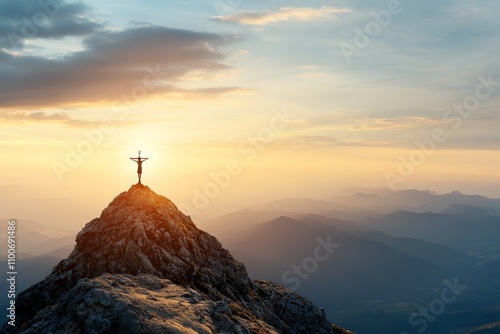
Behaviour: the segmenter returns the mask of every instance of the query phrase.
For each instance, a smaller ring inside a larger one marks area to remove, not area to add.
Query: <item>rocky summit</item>
[[[101,333],[310,333],[351,333],[332,324],[326,319],[324,311],[292,291],[272,282],[250,280],[243,264],[234,260],[230,253],[212,236],[196,227],[189,217],[180,212],[170,200],[153,192],[149,187],[138,184],[116,197],[102,213],[100,217],[90,221],[76,237],[76,245],[69,257],[58,264],[47,278],[19,294],[16,301],[16,326],[4,325],[2,332],[13,333]]]

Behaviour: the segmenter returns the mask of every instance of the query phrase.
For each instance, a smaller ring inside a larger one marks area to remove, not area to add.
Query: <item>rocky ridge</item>
[[[77,236],[75,248],[69,257],[59,263],[48,277],[20,294],[16,301],[16,328],[5,324],[1,332],[16,333],[244,333],[352,333],[332,324],[327,320],[323,311],[292,291],[272,282],[250,280],[243,264],[236,261],[226,249],[212,236],[196,227],[189,217],[180,212],[170,200],[153,192],[149,187],[138,184],[116,197],[102,213],[100,217],[89,222]]]

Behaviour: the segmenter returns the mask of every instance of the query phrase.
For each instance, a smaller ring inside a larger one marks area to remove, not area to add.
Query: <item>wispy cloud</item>
[[[390,141],[359,139],[339,139],[331,136],[317,135],[298,134],[292,136],[276,139],[275,145],[290,148],[290,147],[299,148],[322,147],[388,147],[392,145]]]
[[[5,111],[0,114],[0,119],[1,123],[11,123],[21,125],[35,122],[38,123],[45,123],[58,124],[65,127],[76,128],[82,128],[86,129],[100,126],[101,120],[86,120],[73,117],[64,112],[50,112],[38,111],[34,112],[20,111]],[[125,120],[114,120],[112,124],[123,126],[137,126],[137,124],[143,124],[175,121],[175,119],[162,118],[160,119],[154,118],[156,119],[143,119],[139,120],[135,119]]]
[[[326,20],[331,20],[339,13],[347,13],[351,11],[348,9],[324,6],[320,8],[310,8],[288,7],[284,7],[276,11],[250,12],[239,13],[227,16],[222,16],[214,17],[213,20],[220,22],[250,25],[265,25],[273,23],[288,21],[303,21]]]
[[[373,118],[365,117],[361,119],[357,119],[353,120],[353,123],[350,128],[352,130],[377,130],[381,129],[385,131],[389,129],[396,129],[425,128],[431,126],[439,126],[447,124],[444,120],[440,119],[422,117],[414,116],[401,116],[403,117],[383,118]]]

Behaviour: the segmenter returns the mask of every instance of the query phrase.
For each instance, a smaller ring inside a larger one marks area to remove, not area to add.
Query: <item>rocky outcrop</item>
[[[308,333],[348,333],[328,322],[323,311],[290,290],[271,282],[250,280],[243,265],[235,260],[214,237],[198,229],[188,216],[181,213],[170,200],[153,192],[146,186],[137,184],[115,198],[97,219],[90,221],[77,236],[75,249],[68,258],[60,262],[46,279],[21,293],[16,300],[17,311],[16,328],[4,324],[4,331],[20,333]]]

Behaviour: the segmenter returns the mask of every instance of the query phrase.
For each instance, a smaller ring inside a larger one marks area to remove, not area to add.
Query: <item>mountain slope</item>
[[[230,253],[212,236],[200,230],[166,198],[158,195],[145,186],[138,184],[116,197],[102,213],[100,217],[90,221],[77,236],[75,248],[69,257],[58,264],[47,278],[20,294],[16,300],[17,320],[15,329],[6,324],[3,329],[8,332],[27,333],[77,332],[122,333],[191,333],[199,331],[210,333],[341,333],[346,331],[338,329],[326,320],[324,312],[293,292],[274,283],[250,280],[244,265],[234,260]]]
[[[500,248],[498,244],[498,236],[500,233],[500,217],[490,216],[486,216],[481,218],[465,216],[456,216],[445,214],[438,214],[430,212],[424,213],[416,213],[401,211],[397,212],[359,223],[372,229],[377,230],[396,237],[406,237],[420,239],[432,243],[440,244],[460,250],[476,256],[484,261],[495,258],[500,257]]]
[[[460,283],[468,286],[467,291],[451,305],[447,305],[446,310],[426,332],[440,334],[462,333],[466,330],[498,319],[499,272],[500,260],[491,261],[479,266],[476,261],[465,253],[446,246],[411,238],[392,237],[381,232],[368,229],[358,224],[328,219],[317,215],[305,214],[279,218],[259,224],[249,224],[238,237],[225,238],[221,239],[235,257],[246,264],[251,277],[275,280],[293,288],[325,309],[327,313],[342,325],[362,333],[383,332],[398,333],[409,325],[408,316],[422,308],[428,307],[429,303],[438,297],[443,288],[443,281],[458,278]],[[324,257],[326,253],[320,240],[328,243],[328,239],[339,245],[329,256]]]
[[[298,291],[330,311],[339,308],[339,303],[343,307],[354,305],[362,300],[410,294],[418,288],[433,286],[449,275],[446,271],[411,255],[377,241],[369,240],[327,223],[310,219],[297,220],[287,217],[280,217],[271,221],[251,225],[237,238],[221,239],[235,257],[246,264],[251,277],[282,282],[291,288],[296,287]],[[313,261],[315,257],[321,258],[327,250],[317,249],[330,241],[339,245],[325,259]],[[293,267],[302,267],[302,274]]]
[[[480,208],[468,205],[461,205],[453,204],[443,211],[444,214],[446,214],[464,217],[481,219],[482,218],[491,216],[491,214],[487,211]]]
[[[469,270],[475,266],[475,259],[465,253],[443,245],[426,242],[418,239],[399,237],[392,237],[384,233],[377,231],[363,231],[358,233],[358,235],[371,240],[383,243],[393,248],[406,253],[414,257],[422,260],[443,269],[455,272],[462,270]]]

